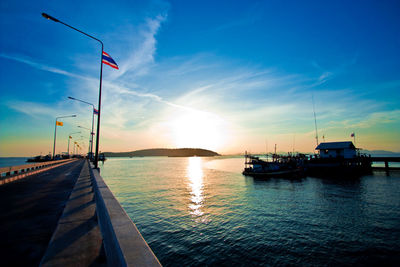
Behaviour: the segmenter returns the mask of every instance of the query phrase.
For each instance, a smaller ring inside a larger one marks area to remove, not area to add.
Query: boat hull
[[[303,172],[301,169],[297,169],[293,170],[284,170],[269,172],[255,172],[250,170],[246,170],[242,172],[243,175],[248,176],[260,178],[274,178],[272,177],[279,178],[297,178],[301,176],[302,176]]]

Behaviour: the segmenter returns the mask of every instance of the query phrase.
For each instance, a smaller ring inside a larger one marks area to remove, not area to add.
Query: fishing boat
[[[260,157],[255,156],[245,153],[245,168],[242,174],[247,176],[258,177],[297,177],[303,173],[303,167],[304,158],[300,155],[291,155],[283,156],[275,154],[272,155],[272,160],[265,159],[260,159]]]
[[[25,161],[28,162],[42,162],[49,161],[51,160],[51,156],[49,155],[44,156],[40,155],[38,156],[36,156],[32,158],[29,158]]]
[[[106,161],[106,158],[104,153],[100,153],[98,157],[99,162],[100,161],[104,161],[102,162]]]

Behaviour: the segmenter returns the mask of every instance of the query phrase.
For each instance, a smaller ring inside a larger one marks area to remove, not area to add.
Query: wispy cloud
[[[76,74],[63,70],[43,64],[25,58],[20,56],[0,54],[0,58],[1,57],[24,63],[34,68],[49,72],[58,74],[69,77],[76,78],[84,80],[91,82],[98,82],[98,78],[95,78]],[[103,85],[113,89],[114,93],[118,93],[122,96],[127,94],[132,95],[143,98],[148,98],[161,103],[174,107],[181,108],[185,109],[185,107],[165,100],[161,97],[155,94],[139,92],[125,86],[120,85],[117,83],[109,82],[105,81]]]
[[[396,123],[400,125],[400,110],[392,110],[388,111],[384,111],[374,112],[368,114],[364,117],[358,118],[353,118],[346,120],[336,122],[337,127],[341,127],[349,129],[365,129],[373,127],[378,127],[378,125],[392,124]],[[400,126],[399,128],[400,131]]]
[[[154,18],[147,18],[145,24],[140,27],[142,28],[139,32],[141,36],[140,43],[139,47],[136,47],[130,51],[124,51],[124,57],[121,62],[119,62],[120,69],[118,72],[114,72],[111,77],[114,80],[123,76],[129,73],[130,76],[133,77],[146,74],[150,65],[154,64],[154,55],[156,51],[156,35],[160,29],[161,25],[166,19],[166,15],[158,15]],[[138,40],[137,39],[128,39],[128,42],[133,42]]]
[[[109,110],[113,110],[112,115],[104,123],[108,123],[121,130],[125,127],[128,120],[132,119],[132,115],[139,110],[132,108],[132,100],[127,96],[132,96],[158,103],[167,106],[182,110],[192,110],[190,108],[170,102],[155,94],[137,91],[138,87],[132,88],[121,85],[117,82],[104,81],[102,86],[109,90],[103,90],[104,94],[103,105],[109,105]],[[21,56],[0,54],[1,57],[23,63],[40,70],[73,78],[86,82],[86,84],[77,82],[78,86],[74,89],[77,97],[80,98],[87,90],[81,90],[81,87],[86,88],[96,88],[98,84],[98,78],[80,75],[75,74],[61,69],[49,66]],[[68,111],[64,100],[56,104],[47,104],[24,101],[9,101],[7,104],[8,107],[14,110],[36,119],[45,116],[45,117],[52,116]],[[74,110],[79,112],[85,110],[80,106],[75,104]],[[143,101],[136,101],[134,107],[137,108],[141,106]],[[106,101],[111,98],[113,101]]]
[[[36,103],[27,101],[9,101],[6,103],[8,107],[14,110],[22,113],[31,117],[36,118],[44,116],[49,116],[49,114],[57,114],[58,112],[58,108],[53,106],[45,105],[40,103]]]
[[[326,82],[331,76],[332,78],[333,73],[328,71],[323,73],[322,73],[318,79],[320,82]]]
[[[34,61],[34,60],[26,58],[26,57],[18,55],[12,55],[1,53],[0,52],[0,57],[11,60],[26,64],[32,67],[45,71],[62,75],[74,78],[85,79],[91,79],[91,78],[84,76],[72,73],[58,68],[52,67],[42,63]]]

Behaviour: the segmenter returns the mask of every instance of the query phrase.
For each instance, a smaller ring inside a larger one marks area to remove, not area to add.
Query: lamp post
[[[102,68],[103,70],[102,58],[104,46],[102,41],[82,31],[63,22],[45,13],[42,13],[42,16],[45,18],[64,25],[87,36],[97,41],[101,44],[100,68],[100,80],[99,89],[98,110],[98,115],[97,126],[96,143],[95,164],[95,168],[98,168],[99,141],[100,127],[101,104],[102,81]]]
[[[82,133],[80,132],[73,132],[75,133],[70,133],[68,136],[68,148],[67,153],[69,158],[69,151],[70,139],[72,139],[71,135],[73,134]]]
[[[79,147],[79,145],[77,141],[79,141],[83,139],[83,136],[79,136],[81,137],[78,139],[77,138],[75,142],[74,140],[74,145],[73,150],[74,156],[76,153],[75,146]]]
[[[90,144],[92,140],[89,138],[89,144],[88,153],[90,153],[89,156],[90,154],[90,159],[91,157]],[[82,126],[77,126],[77,127],[88,130],[88,131],[92,131],[90,129]]]
[[[77,143],[78,142],[74,141],[73,154],[73,155],[77,154],[75,152],[75,146]]]
[[[95,108],[93,104],[76,98],[72,97],[69,96],[68,98],[72,100],[78,101],[92,106],[93,110],[92,111],[92,126],[90,136],[90,147],[89,154],[90,152],[90,157],[92,160],[93,150],[93,139],[94,131],[93,133],[94,123],[94,114]]]
[[[76,117],[76,115],[67,115],[69,116],[64,116],[56,117],[55,124],[54,142],[53,147],[53,157],[52,157],[54,161],[55,156],[56,140],[57,127],[58,123],[58,119],[63,118],[72,117]],[[59,126],[62,126],[62,122],[61,125]]]

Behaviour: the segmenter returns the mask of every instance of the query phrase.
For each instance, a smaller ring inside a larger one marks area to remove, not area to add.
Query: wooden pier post
[[[389,169],[389,162],[387,161],[385,161],[385,170],[388,171]]]

